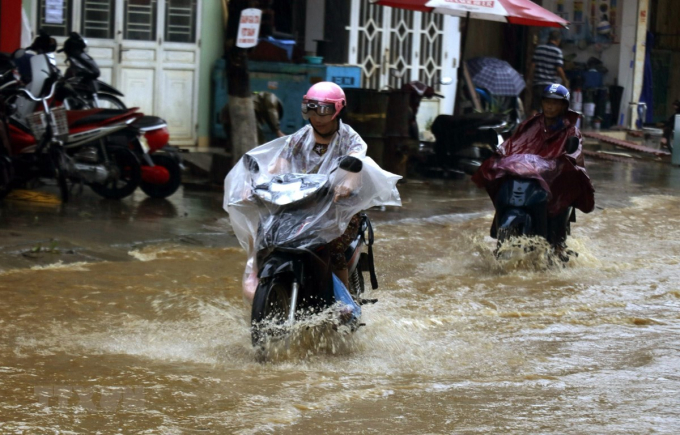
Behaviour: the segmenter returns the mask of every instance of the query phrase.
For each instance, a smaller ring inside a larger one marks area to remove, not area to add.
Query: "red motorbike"
[[[135,122],[130,129],[123,131],[119,136],[127,138],[140,160],[142,171],[142,180],[139,188],[152,198],[165,198],[175,193],[181,184],[182,178],[182,159],[177,149],[169,144],[169,134],[166,123],[161,117],[145,116]],[[127,108],[119,97],[123,97],[122,93],[111,86],[99,80],[100,71],[94,59],[86,53],[87,43],[77,32],[71,32],[61,50],[66,56],[66,61],[69,65],[65,75],[70,86],[64,95],[65,103],[84,102],[83,108],[96,108],[109,107],[123,110]]]
[[[178,149],[170,145],[167,124],[163,119],[138,113],[134,122],[128,124],[128,128],[113,133],[107,137],[107,142],[117,147],[128,147],[135,153],[141,164],[142,178],[138,186],[148,195],[155,198],[165,198],[175,193],[181,184],[182,178],[182,160]],[[73,31],[65,42],[62,51],[66,54],[69,67],[66,74],[66,79],[60,81],[53,99],[50,103],[55,106],[64,105],[69,112],[75,109],[103,109],[109,107],[111,111],[105,112],[99,116],[117,116],[124,113],[128,110],[125,106],[115,95],[123,96],[120,92],[98,80],[99,70],[94,60],[86,54],[86,41]],[[56,51],[56,42],[46,34],[41,33],[30,48],[40,54],[48,54]],[[23,50],[14,54],[14,58],[19,58],[27,65],[32,56]],[[29,77],[25,82],[34,80],[29,68],[25,67],[21,73],[22,77]],[[18,118],[25,117],[32,110],[20,106]],[[52,67],[53,74],[61,74],[56,67]]]
[[[101,109],[78,111],[66,111],[63,106],[52,108],[49,104],[61,79],[50,73],[50,62],[46,55],[36,55],[31,60],[33,78],[30,89],[23,88],[18,80],[5,80],[13,71],[4,72],[0,81],[0,109],[2,128],[1,166],[0,170],[1,194],[6,195],[12,188],[26,184],[37,178],[56,178],[64,203],[68,200],[70,192],[69,182],[78,182],[89,185],[95,192],[106,198],[119,199],[129,195],[138,187],[141,180],[141,171],[139,160],[129,146],[116,146],[107,140],[112,134],[127,129],[143,116],[134,109],[122,111]],[[30,112],[25,123],[11,116],[16,110],[16,104],[11,104],[7,101],[40,104],[41,110]]]

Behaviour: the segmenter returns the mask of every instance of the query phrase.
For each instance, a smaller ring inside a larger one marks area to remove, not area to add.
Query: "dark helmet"
[[[543,92],[542,97],[544,100],[545,98],[552,99],[557,99],[566,101],[568,106],[570,102],[570,93],[568,89],[564,86],[559,84],[551,84],[546,87]]]
[[[66,52],[68,55],[72,55],[81,52],[85,51],[87,44],[80,34],[76,32],[71,32],[68,39],[64,43],[62,51]]]
[[[52,38],[48,33],[41,29],[38,36],[34,40],[32,44],[27,48],[41,54],[52,53],[56,51],[57,47],[56,39]]]

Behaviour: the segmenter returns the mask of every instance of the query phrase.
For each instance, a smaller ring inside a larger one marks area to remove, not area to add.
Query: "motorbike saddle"
[[[433,134],[437,135],[438,131],[443,133],[445,130],[456,129],[476,129],[482,127],[488,127],[498,125],[503,123],[505,119],[502,115],[491,113],[470,113],[472,114],[454,115],[440,115],[435,118],[432,127]]]
[[[150,129],[163,127],[167,124],[165,120],[161,118],[156,116],[144,115],[133,122],[133,125],[143,131]]]
[[[456,115],[440,115],[436,117],[432,125],[431,130],[436,139],[436,143],[435,147],[437,151],[442,157],[448,153],[457,153],[471,146],[475,143],[482,143],[495,145],[497,141],[497,133],[491,128],[504,125],[505,120],[501,115],[490,113],[472,113],[474,114]]]
[[[133,117],[142,117],[143,115],[137,112],[139,108],[133,108],[129,109],[99,109],[77,110],[67,111],[67,115],[69,128],[75,128],[96,125],[108,125],[114,123],[118,123]]]

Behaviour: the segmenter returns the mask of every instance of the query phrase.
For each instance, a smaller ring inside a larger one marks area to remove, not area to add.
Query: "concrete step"
[[[182,157],[185,168],[183,175],[183,184],[188,185],[221,186],[227,174],[231,168],[231,154],[220,148],[209,148],[194,152],[182,153]]]

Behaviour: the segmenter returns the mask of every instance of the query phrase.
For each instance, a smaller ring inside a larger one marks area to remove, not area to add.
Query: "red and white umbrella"
[[[547,27],[567,27],[569,22],[529,0],[370,0],[374,3],[381,5],[418,11],[439,13],[462,17],[493,21],[508,22],[512,24]]]
[[[369,0],[373,3],[380,5],[409,10],[446,14],[466,18],[466,22],[470,19],[476,19],[505,22],[521,25],[547,27],[568,27],[569,22],[529,0]],[[465,59],[464,55],[468,30],[469,26],[465,25],[462,33],[460,58]],[[461,82],[462,68],[458,69],[459,87]]]

